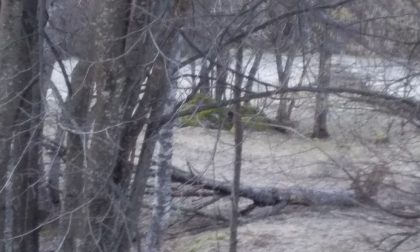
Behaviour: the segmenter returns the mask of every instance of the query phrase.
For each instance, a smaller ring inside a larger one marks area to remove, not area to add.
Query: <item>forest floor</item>
[[[342,109],[338,98],[330,111],[329,123],[331,136],[328,140],[318,140],[307,137],[311,131],[312,112],[310,108],[304,104],[295,111],[294,118],[300,122],[295,132],[284,134],[273,131],[258,132],[246,129],[243,151],[242,176],[241,180],[243,184],[258,187],[272,187],[283,188],[298,186],[314,190],[331,191],[352,191],[352,183],[347,174],[367,174],[376,167],[383,169],[386,174],[382,183],[373,197],[387,207],[398,206],[407,203],[405,208],[413,210],[418,204],[418,200],[399,193],[395,188],[415,193],[420,191],[420,181],[412,177],[419,174],[420,134],[417,130],[408,126],[401,130],[399,119],[384,116],[365,106],[359,107],[354,104],[346,104],[347,109]],[[275,211],[270,207],[255,209],[249,216],[242,218],[242,224],[239,228],[239,251],[389,251],[403,236],[397,233],[416,231],[417,221],[400,219],[368,206],[345,208],[329,206],[302,206],[290,205],[280,211]],[[194,171],[198,175],[219,180],[231,180],[233,172],[234,143],[233,132],[187,127],[178,129],[175,134],[174,165],[182,169]],[[203,215],[186,215],[175,209],[173,216],[173,224],[169,230],[169,236],[166,246],[166,251],[227,251],[229,240],[228,222],[219,219],[229,219],[229,196],[200,210]],[[175,208],[198,208],[204,199],[177,197],[173,200]],[[420,243],[415,239],[410,239],[395,251],[419,251]],[[250,200],[241,200],[242,209],[249,204]],[[391,122],[390,132],[386,132]]]
[[[258,132],[246,128],[245,134],[241,180],[243,184],[258,187],[269,187],[284,188],[298,186],[314,190],[352,192],[353,183],[348,175],[365,177],[374,169],[383,170],[386,175],[373,198],[387,207],[397,206],[403,210],[414,210],[419,204],[418,193],[420,189],[420,130],[408,126],[402,127],[403,120],[381,114],[373,107],[349,102],[331,95],[328,124],[331,137],[326,140],[311,139],[314,97],[299,95],[291,120],[299,122],[296,128],[287,134],[271,131]],[[330,206],[306,206],[290,205],[278,211],[273,207],[258,208],[242,219],[239,231],[239,251],[283,251],[287,252],[350,251],[390,251],[408,232],[417,232],[418,220],[399,219],[369,206],[346,208]],[[174,197],[172,219],[164,251],[177,252],[227,251],[229,239],[228,221],[230,210],[229,197],[225,197],[206,207],[200,208],[206,202],[217,196],[205,197]],[[196,175],[222,180],[231,180],[233,172],[234,143],[233,132],[188,127],[176,129],[173,164],[181,169],[194,171]],[[390,67],[375,59],[362,59],[345,56],[335,56],[334,60],[344,66],[343,70],[366,77],[373,86],[398,78],[404,72],[398,67]],[[275,58],[268,54],[263,61],[257,78],[276,84]],[[273,119],[277,105],[273,101],[259,100],[254,103]],[[418,237],[412,237],[395,251],[420,251]],[[297,62],[291,77],[292,86],[299,82],[302,64]],[[60,73],[55,70],[53,78],[65,98],[64,83]],[[313,73],[303,81],[304,86],[314,80]],[[241,199],[240,204],[243,208],[252,201]],[[175,185],[175,193],[182,190],[184,185]],[[42,244],[49,244],[47,236],[43,236]],[[265,91],[265,87],[258,87],[256,91]],[[75,64],[68,61],[69,70]],[[390,90],[402,91],[390,85]],[[414,90],[412,95],[417,96],[420,92]]]

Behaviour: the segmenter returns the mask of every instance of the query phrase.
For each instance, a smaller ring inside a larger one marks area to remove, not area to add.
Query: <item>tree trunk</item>
[[[63,210],[62,208],[63,217],[61,220],[61,231],[63,235],[63,251],[69,252],[76,251],[81,251],[80,247],[85,236],[85,220],[83,214],[83,209],[81,206],[85,203],[84,190],[84,179],[86,172],[85,154],[87,150],[87,140],[83,131],[87,128],[87,117],[89,109],[91,89],[91,81],[92,73],[89,71],[90,63],[80,61],[73,70],[71,79],[72,89],[77,90],[72,97],[69,97],[66,106],[71,119],[67,119],[63,116],[65,125],[68,121],[73,120],[76,125],[71,125],[72,131],[67,132],[67,149],[65,157],[65,170],[63,174],[64,185],[63,198]],[[73,129],[74,126],[79,128]]]
[[[128,4],[117,0],[102,0],[96,2],[95,47],[96,58],[98,62],[95,66],[96,100],[94,112],[94,123],[90,146],[87,151],[87,181],[88,221],[88,226],[84,228],[89,231],[85,238],[84,251],[111,251],[118,236],[118,222],[122,219],[120,208],[121,192],[115,185],[112,179],[113,172],[117,161],[120,138],[121,124],[123,117],[122,109],[124,104],[122,98],[126,84],[126,69],[123,60],[120,56],[124,54],[124,42],[123,38],[127,32]]]
[[[290,45],[288,50],[286,62],[284,68],[282,62],[282,55],[278,50],[276,53],[276,59],[278,78],[280,84],[280,88],[287,88],[289,83],[290,77],[295,56],[296,52],[296,49],[294,45]],[[276,120],[281,123],[290,121],[290,100],[287,94],[285,93],[280,95],[280,101],[279,106],[277,111]]]
[[[126,251],[133,248],[139,251],[141,250],[141,243],[142,237],[140,234],[139,219],[141,206],[152,161],[153,155],[158,138],[158,133],[161,126],[160,121],[163,111],[164,105],[162,101],[165,97],[162,89],[166,86],[162,85],[167,82],[165,63],[160,55],[156,60],[150,75],[147,80],[146,93],[134,115],[135,123],[127,127],[124,137],[131,135],[138,135],[145,124],[149,121],[146,128],[137,165],[129,165],[130,162],[124,158],[125,166],[135,168],[127,179],[131,186],[127,188],[127,192],[129,204],[125,210],[125,214],[128,224],[120,227],[121,230],[117,244],[119,251]],[[170,55],[167,49],[173,38],[168,41],[158,41],[160,48],[166,55]],[[155,37],[163,40],[174,31],[162,30]],[[127,138],[128,142],[121,146],[128,147],[137,143],[131,138]],[[156,16],[160,16],[162,10],[158,10],[160,6],[155,6]],[[151,56],[155,53],[153,44],[144,46],[150,46]],[[146,116],[150,110],[150,116]],[[131,175],[133,176],[133,181],[131,181]],[[127,153],[124,154],[128,157]]]
[[[233,175],[232,192],[231,197],[232,205],[232,209],[230,225],[230,243],[229,252],[237,252],[237,235],[239,212],[239,205],[238,207],[240,192],[240,183],[241,167],[242,153],[243,135],[243,131],[241,119],[241,103],[239,100],[241,96],[241,89],[243,77],[238,73],[242,73],[243,49],[241,46],[238,50],[236,60],[236,73],[234,92],[234,99],[238,100],[234,106],[235,147],[234,171]]]
[[[343,191],[325,191],[313,190],[300,187],[281,188],[269,187],[258,187],[241,184],[239,190],[239,196],[252,200],[256,206],[272,206],[280,204],[294,204],[310,206],[320,206],[325,205],[345,207],[354,207],[359,206],[358,201],[354,193]],[[201,188],[214,191],[220,195],[232,195],[232,181],[220,181],[207,178],[201,174],[197,175],[182,170],[174,167],[173,169],[172,180],[181,183],[188,183],[189,185],[201,187]]]
[[[159,134],[159,142],[160,146],[157,164],[157,172],[155,180],[155,191],[154,200],[155,200],[152,213],[152,220],[149,231],[146,238],[146,251],[155,252],[161,251],[164,239],[165,231],[169,224],[169,220],[171,208],[171,176],[172,168],[171,164],[173,148],[173,122],[168,122],[161,130]],[[174,105],[166,105],[169,107]]]
[[[15,251],[30,252],[34,252],[38,251],[38,229],[35,228],[38,226],[38,186],[41,172],[40,163],[40,159],[42,155],[40,146],[42,129],[42,122],[41,120],[42,114],[41,88],[36,82],[24,93],[17,122],[19,126],[16,130],[13,152],[15,163],[13,178],[13,215],[13,236],[19,238],[15,238],[13,247]]]
[[[136,31],[144,29],[152,22],[148,16],[151,10],[151,6],[150,1],[144,0],[135,0],[131,2],[130,17],[127,34],[136,34],[133,36],[128,36],[125,43],[125,50],[130,52],[125,57],[125,64],[127,71],[127,87],[123,95],[122,101],[123,101],[124,113],[121,137],[117,162],[113,174],[114,183],[119,185],[123,191],[127,191],[129,187],[132,173],[133,173],[132,165],[132,160],[136,152],[136,145],[139,134],[141,133],[146,123],[148,113],[149,113],[152,100],[158,90],[146,81],[150,72],[149,63],[154,61],[155,53],[155,45],[151,42],[151,37],[146,34],[142,34],[143,43],[139,43],[139,38]],[[142,5],[144,8],[137,8]],[[146,82],[145,84],[139,84]]]
[[[225,49],[221,52],[219,52],[218,58],[215,60],[217,60],[216,71],[216,77],[215,98],[217,101],[221,101],[225,96],[225,92],[227,87],[227,83],[228,73],[227,69],[229,66],[229,51]]]
[[[321,92],[330,86],[330,82],[331,62],[332,54],[328,46],[328,31],[326,26],[322,36],[324,40],[320,42],[319,68],[318,79],[318,88],[322,91],[316,94],[316,101],[314,123],[312,138],[328,138],[329,134],[327,128],[328,102],[328,92]]]
[[[130,204],[127,210],[126,217],[129,221],[130,242],[139,252],[142,248],[141,242],[142,238],[139,233],[140,229],[138,225],[140,222],[139,218],[146,187],[146,183],[149,175],[150,168],[152,164],[152,159],[156,144],[158,140],[158,134],[162,126],[162,118],[164,118],[165,104],[162,100],[166,97],[166,91],[161,92],[168,88],[162,85],[171,81],[173,76],[178,69],[174,67],[173,62],[169,63],[166,59],[168,56],[173,59],[179,58],[178,51],[175,44],[180,41],[178,39],[177,30],[182,24],[182,19],[188,10],[188,1],[183,1],[173,2],[166,0],[155,1],[154,9],[156,16],[161,16],[161,22],[165,22],[173,17],[173,23],[167,27],[156,29],[157,33],[154,37],[162,39],[158,43],[160,51],[164,55],[159,55],[156,60],[149,80],[154,89],[161,91],[159,92],[151,92],[157,95],[153,99],[149,120],[150,122],[146,129],[143,143],[141,148],[139,160],[136,166],[132,186],[129,195]]]
[[[25,54],[27,55],[24,42],[21,37],[23,30],[22,22],[23,8],[23,0],[19,1],[7,1],[3,0],[1,3],[0,20],[0,104],[0,189],[0,238],[4,238],[5,222],[5,207],[7,179],[7,170],[9,166],[11,139],[15,117],[20,100],[20,96],[17,95],[24,87],[26,80],[25,64],[26,60]],[[4,252],[4,243],[0,241],[0,252]]]
[[[151,252],[157,252],[161,251],[164,239],[165,231],[169,225],[169,220],[171,208],[171,180],[172,168],[173,138],[173,129],[174,123],[172,119],[160,129],[159,136],[159,152],[157,164],[157,173],[155,179],[155,200],[152,213],[152,220],[148,234],[146,238],[146,251]],[[168,76],[164,98],[165,107],[163,113],[165,117],[171,116],[174,110],[176,103],[176,92],[174,82],[172,79],[173,76]],[[167,72],[172,73],[176,72],[176,64],[167,62],[168,68]],[[172,56],[179,54],[175,51],[179,48],[174,43],[171,55]],[[176,61],[180,59],[172,58],[171,59]]]
[[[149,119],[151,121],[147,126],[145,133],[144,140],[140,151],[140,155],[138,163],[135,169],[134,178],[130,193],[130,204],[127,210],[127,217],[129,221],[129,234],[127,234],[130,238],[129,240],[136,249],[140,251],[141,249],[141,240],[142,238],[139,232],[140,231],[138,225],[142,202],[143,200],[150,168],[152,163],[152,158],[158,138],[159,126],[160,119],[163,112],[163,107],[159,102],[160,95],[159,97],[155,97],[154,102]],[[153,70],[157,77],[165,73],[157,69]],[[153,84],[154,82],[157,87],[162,82],[155,82],[152,77]],[[122,244],[123,246],[127,246],[127,244]],[[161,81],[165,81],[162,78]]]
[[[191,79],[192,87],[195,87],[197,83],[196,72],[196,61],[192,61],[194,62],[191,62],[190,67],[192,76]]]
[[[14,165],[10,173],[12,183],[12,192],[13,196],[12,203],[13,210],[12,235],[17,238],[13,240],[13,249],[17,251],[38,251],[38,232],[36,228],[38,224],[38,185],[39,181],[41,150],[40,146],[42,127],[42,107],[40,82],[42,81],[42,74],[37,80],[38,68],[42,62],[35,64],[41,57],[36,58],[42,52],[35,49],[40,37],[36,36],[38,27],[37,18],[38,1],[2,1],[2,8],[0,14],[0,46],[2,50],[0,54],[0,66],[2,70],[0,74],[0,100],[2,104],[0,108],[0,149],[1,153],[0,158],[0,212],[1,216],[0,223],[1,237],[3,237],[4,225],[4,209],[6,173],[10,162],[10,158],[13,157]],[[0,252],[5,248],[1,242]],[[44,1],[39,1],[41,8]],[[11,157],[9,154],[13,145]],[[43,28],[41,23],[39,30]]]
[[[25,64],[26,59],[24,56],[26,52],[24,42],[21,38],[23,30],[22,22],[23,8],[23,1],[5,1],[3,0],[1,4],[0,21],[0,85],[0,169],[0,240],[4,239],[5,217],[5,207],[7,179],[7,170],[9,166],[10,156],[10,148],[12,140],[11,138],[13,130],[12,129],[19,104],[20,98],[17,94],[24,86],[26,81]],[[5,243],[1,240],[0,245],[0,252],[3,252]]]
[[[234,91],[238,89],[239,89],[240,92],[242,92],[242,85],[244,77],[243,72],[243,48],[241,45],[237,50],[235,60],[235,69],[236,73],[235,78],[235,84]],[[240,99],[241,96],[240,95],[236,98],[239,99]]]
[[[261,49],[257,50],[254,60],[248,75],[249,77],[246,84],[245,89],[245,96],[247,97],[252,93],[252,89],[255,77],[256,77],[256,74],[259,68],[259,66],[263,56],[263,50],[259,50]],[[248,101],[244,104],[249,105],[250,105],[250,102]]]
[[[64,146],[64,139],[65,135],[63,130],[58,126],[55,133],[54,142],[57,144],[58,148],[49,155],[51,160],[51,164],[47,174],[47,185],[48,195],[50,200],[53,205],[58,206],[60,205],[61,200],[59,186],[60,182],[61,166],[61,160],[59,151],[59,147]]]
[[[13,218],[13,236],[17,238],[13,242],[13,249],[17,251],[28,252],[35,252],[39,250],[39,231],[38,226],[40,217],[38,203],[38,189],[42,172],[42,151],[41,147],[42,137],[42,132],[44,112],[42,95],[44,82],[43,67],[43,39],[42,35],[46,19],[45,14],[45,0],[24,2],[23,16],[24,22],[24,37],[26,41],[27,59],[26,66],[30,66],[33,70],[27,73],[27,85],[23,94],[19,109],[16,126],[15,139],[13,146],[13,155],[15,163],[15,170],[13,176],[13,185],[12,190],[14,198],[12,203],[15,210]]]
[[[210,96],[210,73],[210,66],[208,66],[207,61],[206,59],[203,59],[202,65],[199,74],[199,81],[198,86],[199,84],[199,90],[200,94],[206,95]]]
[[[160,129],[158,139],[160,145],[157,163],[157,173],[155,179],[155,188],[154,203],[152,213],[152,218],[149,230],[147,234],[145,247],[147,252],[159,252],[162,248],[166,231],[169,225],[169,220],[171,208],[171,196],[172,192],[171,185],[172,166],[173,142],[173,132],[174,122],[173,119],[166,122]],[[178,68],[177,64],[180,59],[180,50],[181,46],[179,36],[174,36],[168,45],[169,55],[171,61],[162,61],[167,68],[163,70],[166,74],[165,86],[162,89],[161,101],[164,105],[162,112],[164,118],[171,118],[176,104],[176,85],[173,75],[177,72]]]

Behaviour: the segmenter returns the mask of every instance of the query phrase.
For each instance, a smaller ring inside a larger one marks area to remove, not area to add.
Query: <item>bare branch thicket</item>
[[[91,1],[67,0],[47,1],[49,19],[44,29],[46,21],[44,1],[2,1],[0,11],[0,162],[0,214],[7,217],[6,190],[10,190],[13,218],[0,218],[1,242],[0,252],[12,243],[17,251],[38,251],[38,231],[55,227],[49,224],[59,220],[59,233],[53,236],[57,243],[57,251],[125,251],[134,250],[158,251],[162,250],[171,209],[187,207],[172,206],[170,179],[192,187],[189,197],[195,197],[200,189],[214,191],[203,195],[232,195],[231,237],[231,251],[237,250],[237,231],[242,216],[263,205],[278,205],[280,210],[288,204],[321,204],[358,206],[365,202],[399,218],[414,219],[418,215],[393,210],[375,201],[393,169],[383,171],[373,170],[353,176],[353,189],[356,193],[331,193],[299,188],[258,188],[240,185],[241,155],[243,140],[241,109],[245,114],[246,106],[265,112],[267,108],[251,101],[264,99],[277,105],[275,115],[263,123],[303,135],[298,129],[290,127],[295,107],[303,102],[315,108],[313,136],[318,137],[335,136],[327,130],[327,112],[336,108],[327,99],[343,101],[345,113],[356,103],[379,110],[419,127],[419,100],[414,95],[417,74],[416,65],[418,47],[417,18],[413,13],[406,13],[407,3],[416,10],[414,1],[395,3],[368,3],[354,0],[332,1],[275,1],[145,0],[122,1],[111,0]],[[223,182],[177,170],[172,174],[173,133],[176,129],[175,119],[193,115],[221,108],[220,117],[234,113],[236,158],[232,165],[234,186],[229,182]],[[367,80],[358,86],[356,78],[337,86],[333,81],[346,81],[342,74],[336,79],[334,64],[338,53],[366,54],[378,56],[403,68],[406,74],[394,80]],[[53,213],[45,220],[38,215],[38,188],[49,166],[53,201],[62,203],[58,213]],[[265,81],[261,67],[268,56],[274,56],[277,74],[276,81]],[[58,119],[50,114],[44,114],[45,97],[50,91],[54,94],[59,112]],[[57,62],[66,81],[62,87],[48,81]],[[251,199],[254,203],[244,210],[239,210],[238,201],[240,197]],[[210,103],[190,105],[198,93],[210,99]],[[152,195],[148,183],[154,163],[156,185]],[[390,249],[398,248],[416,232],[409,232]],[[70,71],[66,72],[66,63],[72,57],[79,63]],[[149,204],[150,197],[156,202],[150,210],[141,211]],[[236,66],[231,68],[232,52],[236,53]],[[244,63],[247,58],[252,64],[248,74]],[[49,143],[49,156],[40,143]],[[205,212],[189,210],[193,213],[209,217]],[[387,135],[391,135],[394,126],[390,124]],[[7,240],[2,234],[12,229]],[[403,87],[403,94],[391,91]],[[313,67],[312,57],[320,61]],[[191,85],[186,84],[185,77],[191,78]],[[49,160],[61,157],[62,163]],[[150,218],[149,230],[144,225]],[[351,168],[347,174],[351,177],[354,172]],[[219,200],[209,200],[209,206]],[[303,68],[295,69],[301,61]],[[266,91],[260,92],[258,87],[263,87]]]

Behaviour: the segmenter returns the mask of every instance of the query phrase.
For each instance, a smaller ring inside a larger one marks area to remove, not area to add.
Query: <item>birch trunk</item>
[[[157,163],[157,173],[155,179],[155,191],[153,208],[152,213],[152,219],[146,240],[146,251],[151,252],[160,252],[163,245],[165,231],[169,225],[169,220],[171,208],[171,196],[172,192],[171,187],[173,143],[173,135],[174,119],[170,119],[159,131],[158,142],[160,146]],[[163,101],[164,105],[163,114],[163,118],[170,118],[173,114],[176,104],[176,83],[173,77],[178,69],[177,63],[179,62],[181,54],[180,50],[181,46],[180,41],[180,37],[175,37],[171,44],[169,46],[171,47],[169,56],[171,60],[165,62],[167,76],[166,83],[164,90]]]
[[[133,185],[130,191],[130,205],[127,211],[127,217],[130,222],[129,226],[129,230],[131,237],[130,241],[137,250],[141,251],[142,246],[140,241],[144,238],[140,235],[139,219],[142,203],[144,196],[148,177],[156,144],[158,140],[158,134],[162,127],[170,127],[165,129],[167,139],[164,143],[164,150],[167,161],[161,163],[161,175],[167,175],[170,170],[166,167],[170,162],[171,139],[171,124],[162,125],[162,118],[166,118],[164,115],[165,109],[169,108],[164,100],[168,98],[170,83],[172,86],[172,78],[178,69],[175,67],[174,63],[166,59],[168,56],[173,59],[178,57],[178,49],[175,45],[179,42],[177,32],[182,23],[181,19],[190,5],[189,1],[180,1],[174,2],[166,0],[160,0],[155,2],[153,10],[156,15],[161,17],[160,22],[173,22],[166,26],[156,26],[154,30],[156,33],[155,37],[159,39],[158,43],[160,55],[156,59],[149,81],[154,88],[160,92],[151,92],[155,94],[152,103],[152,107],[149,120],[150,122],[147,126],[142,146],[138,163],[135,170]],[[155,210],[155,221],[157,225],[157,230],[161,229],[164,222],[159,221],[159,215],[165,214],[162,210],[165,207],[160,207],[160,210]],[[160,237],[155,236],[154,241],[149,237],[145,247],[151,246],[155,248],[159,245],[159,241]],[[160,195],[157,200],[162,202],[166,196]],[[165,184],[168,178],[162,178],[161,183]]]
[[[157,172],[155,180],[155,196],[152,214],[152,220],[146,241],[146,251],[153,252],[160,252],[163,244],[165,232],[169,224],[169,220],[171,207],[171,187],[172,165],[173,141],[173,129],[174,123],[172,119],[160,129],[159,136],[159,151],[157,163]],[[166,117],[171,116],[174,110],[176,102],[176,91],[170,76],[168,76],[165,101],[164,116]],[[174,72],[175,68],[169,67],[168,72]]]

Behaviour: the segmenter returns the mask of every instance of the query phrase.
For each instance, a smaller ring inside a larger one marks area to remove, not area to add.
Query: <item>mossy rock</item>
[[[233,127],[232,121],[228,117],[227,112],[222,108],[217,108],[215,109],[211,109],[198,112],[196,114],[189,116],[185,116],[181,118],[182,126],[203,127],[213,129],[217,129],[221,128],[225,130],[229,130]]]
[[[196,94],[190,101],[183,105],[183,109],[186,110],[202,105],[208,105],[216,103],[216,100],[211,97],[208,96],[203,94]]]
[[[223,130],[230,130],[233,126],[232,122],[231,113],[228,108],[221,107],[219,108],[214,108],[201,111],[196,113],[192,115],[181,117],[181,122],[182,126],[202,127],[214,129],[219,129],[221,125]],[[183,109],[188,110],[200,107],[218,103],[213,98],[200,94],[198,94],[191,99],[188,103],[184,105]]]
[[[201,127],[214,129],[233,130],[233,113],[229,107],[221,107],[219,108],[207,109],[188,116],[181,117],[181,122],[182,126]],[[284,132],[278,127],[274,126],[275,122],[267,117],[258,107],[247,105],[241,106],[241,118],[244,128],[256,131],[266,131],[271,129],[275,129]],[[217,104],[217,101],[210,97],[200,94],[198,94],[182,107],[185,110],[189,110],[203,106],[214,104]]]
[[[241,119],[243,124],[245,128],[256,131],[265,131],[273,129],[284,133],[285,131],[284,127],[283,127],[277,122],[271,119],[257,107],[247,105],[242,107],[242,112],[241,110],[242,115]]]

